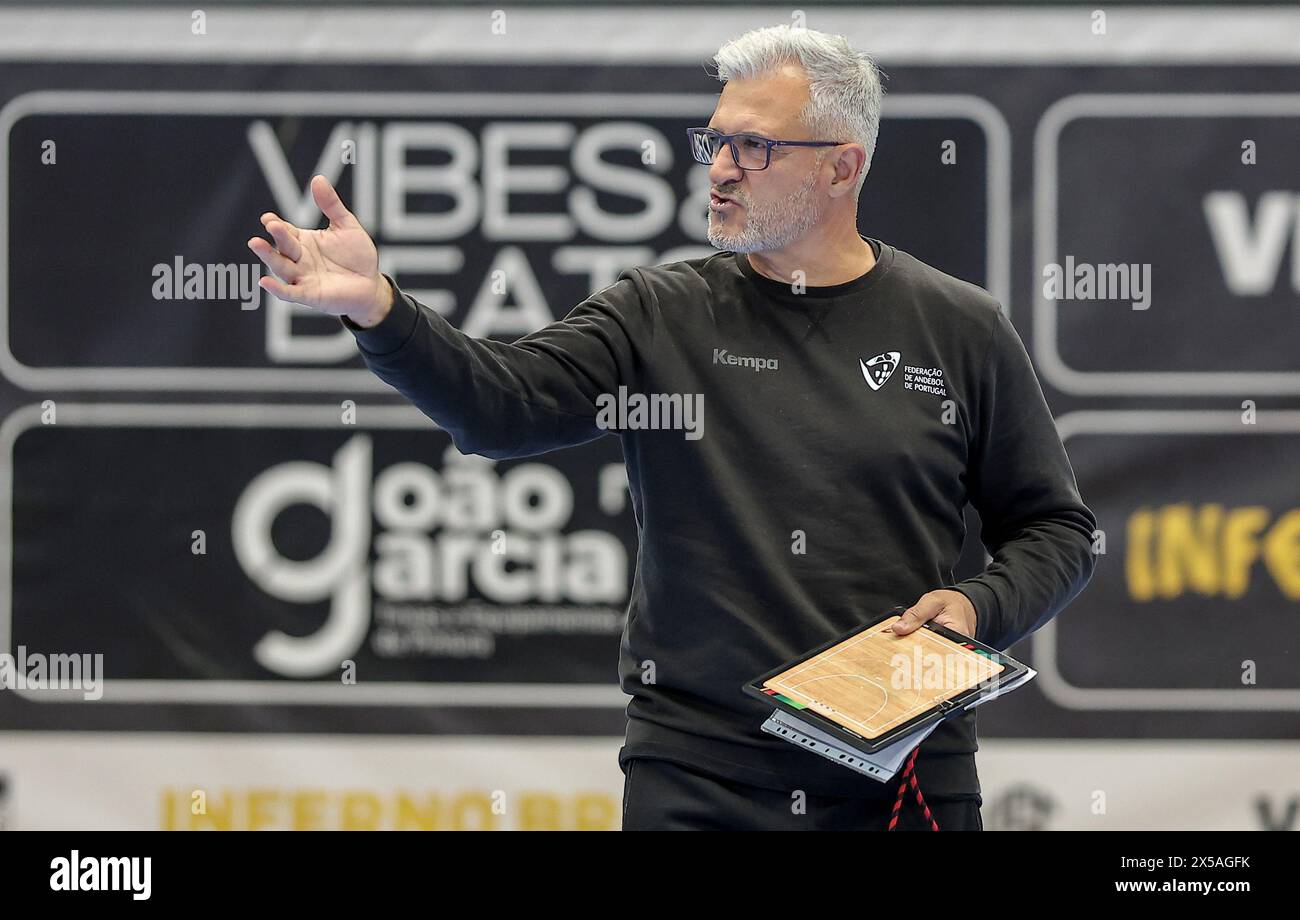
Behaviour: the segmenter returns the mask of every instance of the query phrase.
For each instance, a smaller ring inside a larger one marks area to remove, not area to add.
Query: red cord
[[[914,769],[915,761],[919,751],[919,745],[911,753],[902,771],[896,799],[893,806],[888,826],[889,831],[895,830],[908,785],[914,790],[916,802],[921,808],[930,825],[931,831],[939,831],[939,827],[922,795]]]

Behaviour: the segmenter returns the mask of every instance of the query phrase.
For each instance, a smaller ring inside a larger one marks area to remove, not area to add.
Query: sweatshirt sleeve
[[[1000,308],[997,312],[976,403],[974,440],[968,466],[968,493],[983,522],[983,541],[993,559],[983,572],[949,587],[967,595],[977,612],[976,639],[1003,651],[1045,624],[1079,594],[1090,579],[1097,560],[1091,548],[1097,519],[1080,497],[1074,474],[1024,345]]]
[[[628,269],[612,284],[578,304],[565,317],[509,344],[470,337],[452,326],[444,317],[404,292],[385,274],[393,289],[393,307],[376,327],[361,328],[343,316],[342,322],[354,335],[366,366],[450,434],[458,451],[500,459],[523,457],[595,440],[608,432],[596,425],[597,399],[601,394],[616,394],[620,385],[636,390],[654,330],[636,269]]]

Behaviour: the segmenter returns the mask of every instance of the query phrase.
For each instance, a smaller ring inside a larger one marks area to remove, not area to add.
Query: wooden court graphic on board
[[[924,627],[902,637],[884,630],[900,618],[894,615],[763,682],[763,686],[866,739],[876,738],[913,718],[1001,673],[1006,668],[981,651],[955,642]]]

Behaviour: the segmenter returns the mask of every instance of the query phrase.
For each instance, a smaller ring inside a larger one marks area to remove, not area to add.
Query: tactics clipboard
[[[874,754],[954,714],[972,708],[1014,688],[1036,674],[1031,668],[999,651],[930,621],[909,635],[898,637],[884,631],[906,608],[900,606],[744,684],[743,692],[774,707],[779,722],[782,714],[829,735],[861,754]]]

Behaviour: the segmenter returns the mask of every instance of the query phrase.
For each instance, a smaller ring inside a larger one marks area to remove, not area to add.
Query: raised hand
[[[311,181],[311,192],[316,203],[330,224],[324,230],[305,230],[288,223],[272,212],[263,213],[261,222],[274,241],[274,246],[258,236],[250,239],[247,245],[273,273],[260,279],[260,286],[282,300],[303,304],[333,315],[345,315],[360,326],[372,326],[380,321],[391,306],[392,288],[378,271],[378,252],[372,240],[353,214],[345,207],[335,189],[322,175],[315,175]]]

